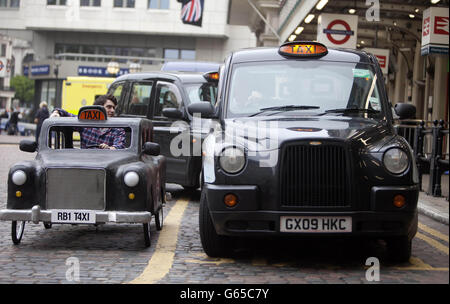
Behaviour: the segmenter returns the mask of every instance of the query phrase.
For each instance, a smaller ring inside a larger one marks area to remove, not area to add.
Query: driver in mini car
[[[125,130],[122,128],[76,128],[80,132],[81,142],[81,148],[84,149],[90,148],[111,149],[122,149],[126,148],[125,143]],[[117,100],[113,95],[107,94],[109,95],[101,95],[95,100],[94,105],[100,105],[104,107],[108,117],[114,117]],[[77,116],[59,108],[55,108],[50,117],[75,117]]]

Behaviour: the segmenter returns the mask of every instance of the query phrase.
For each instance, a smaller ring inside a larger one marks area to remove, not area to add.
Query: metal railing
[[[441,184],[441,177],[443,173],[449,170],[449,137],[448,122],[440,121],[404,120],[399,122],[395,127],[397,133],[405,138],[414,150],[414,154],[419,173],[419,184],[421,192],[422,190],[422,174],[430,174],[428,188],[426,194],[438,197],[442,195]]]

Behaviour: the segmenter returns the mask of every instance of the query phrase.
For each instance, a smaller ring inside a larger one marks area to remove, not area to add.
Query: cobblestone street
[[[366,258],[378,257],[381,263],[380,283],[448,283],[448,227],[425,216],[420,216],[419,232],[413,240],[413,256],[409,264],[392,264],[386,261],[386,249],[382,241],[330,240],[326,242],[308,239],[288,238],[280,240],[262,239],[240,240],[234,245],[238,248],[230,258],[208,258],[203,251],[199,237],[198,224],[199,192],[191,193],[184,192],[178,185],[168,185],[168,189],[174,198],[165,205],[166,224],[161,232],[157,231],[153,220],[151,225],[152,245],[148,248],[143,247],[142,225],[102,225],[98,227],[90,226],[55,225],[50,230],[41,225],[26,223],[24,236],[20,245],[12,245],[10,222],[0,222],[0,283],[61,283],[66,284],[79,283],[83,284],[102,283],[130,283],[144,273],[151,274],[147,282],[160,284],[235,283],[272,284],[333,283],[337,284],[356,283],[373,283],[366,280]],[[0,145],[2,160],[0,167],[0,208],[6,208],[6,180],[9,167],[18,160],[34,159],[34,154],[18,152],[17,145]],[[80,282],[66,280],[69,267],[68,260],[71,256],[79,259],[80,273]],[[151,269],[156,255],[173,256],[165,271],[161,272]],[[172,209],[184,201],[188,201],[179,224],[168,221]],[[174,251],[165,245],[165,239],[171,239],[176,244]],[[178,235],[171,235],[171,225],[179,225]]]

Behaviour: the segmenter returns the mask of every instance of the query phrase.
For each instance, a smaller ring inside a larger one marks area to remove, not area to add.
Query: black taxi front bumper
[[[240,236],[296,235],[323,236],[330,235],[367,236],[380,237],[403,236],[407,235],[411,238],[416,234],[418,222],[417,202],[419,190],[417,186],[395,187],[372,187],[371,200],[368,210],[361,211],[357,210],[308,211],[299,209],[295,210],[283,210],[282,208],[270,210],[264,210],[261,203],[263,196],[257,186],[249,185],[236,185],[238,186],[205,184],[203,189],[206,193],[211,218],[216,230],[219,235]],[[351,217],[352,228],[350,232],[280,232],[281,217],[294,217]],[[387,199],[401,193],[406,197],[407,204],[400,209],[392,205],[392,201],[386,202]],[[238,204],[231,209],[224,204],[224,196],[231,193],[238,197]]]

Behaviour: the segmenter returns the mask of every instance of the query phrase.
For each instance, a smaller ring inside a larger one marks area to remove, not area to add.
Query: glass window
[[[54,149],[101,149],[97,144],[93,145],[88,142],[90,141],[82,136],[90,138],[97,138],[100,134],[104,133],[104,130],[98,130],[101,129],[95,126],[82,128],[71,126],[53,126],[49,129],[48,146],[49,148]],[[125,136],[123,142],[125,149],[130,147],[131,143],[131,128],[127,127],[122,128],[116,128],[123,130]],[[82,141],[78,141],[79,137]]]
[[[382,104],[379,98],[377,86],[377,80],[370,65],[351,63],[312,61],[287,61],[283,62],[273,62],[241,64],[236,64],[233,71],[229,92],[227,116],[246,116],[257,113],[266,107],[301,106],[318,106],[318,109],[300,110],[304,113],[321,114],[328,110],[352,108],[358,108],[380,110]]]
[[[163,116],[161,111],[166,108],[180,108],[181,104],[181,96],[177,88],[174,84],[165,82],[158,82],[156,89],[157,90],[156,97],[154,116],[159,117]]]
[[[124,105],[124,100],[121,99],[121,97],[125,84],[126,83],[119,83],[111,86],[108,90],[108,94],[111,94],[117,99],[118,103],[117,107],[116,108],[116,114],[119,115],[124,112],[124,110],[126,107],[126,105]]]
[[[205,101],[207,101],[211,102],[211,104],[215,105],[217,98],[217,83],[207,82],[209,83],[190,84],[185,86],[185,89],[187,93],[189,100],[190,103]]]
[[[16,8],[20,7],[20,0],[11,0],[10,5],[12,7]]]
[[[188,60],[195,60],[195,54],[196,54],[195,50],[181,50],[181,59]]]
[[[7,7],[7,0],[0,0],[0,7]]]
[[[179,50],[177,49],[164,49],[164,58],[169,59],[179,59]]]
[[[114,7],[121,7],[134,8],[135,6],[135,0],[114,0]]]
[[[80,0],[80,6],[90,6],[97,7],[101,6],[101,0]]]
[[[66,5],[66,0],[47,0],[47,5]]]
[[[153,9],[169,9],[169,0],[149,0],[148,3],[148,8]]]
[[[131,91],[132,93],[130,97],[130,100],[127,112],[127,114],[147,116],[151,93],[152,87],[152,83],[134,83]]]
[[[6,46],[8,45],[4,44],[1,44],[0,52],[0,56],[6,56]]]

